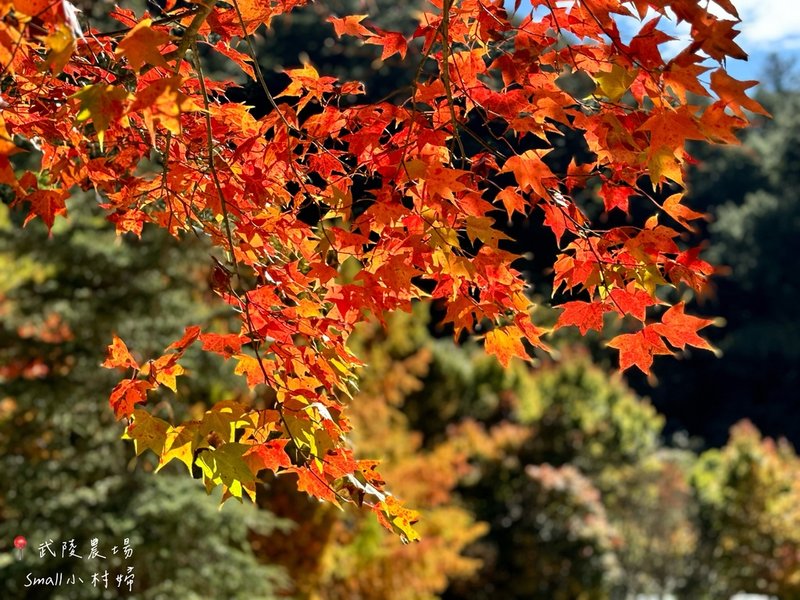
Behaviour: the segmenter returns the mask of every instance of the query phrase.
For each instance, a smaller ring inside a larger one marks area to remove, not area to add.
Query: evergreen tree
[[[282,524],[266,512],[230,504],[220,513],[198,482],[174,475],[170,469],[153,477],[153,463],[145,456],[133,458],[132,447],[119,441],[122,432],[106,402],[115,375],[98,367],[103,360],[102,349],[115,333],[126,336],[142,352],[153,351],[176,337],[187,320],[215,319],[197,295],[197,280],[206,274],[189,268],[205,250],[187,239],[180,247],[160,231],[145,229],[142,240],[116,236],[110,224],[92,210],[86,198],[74,198],[68,208],[79,217],[59,224],[51,236],[36,222],[22,231],[16,215],[0,204],[0,294],[0,473],[0,539],[9,540],[23,534],[31,544],[21,562],[13,560],[12,554],[0,554],[0,595],[4,598],[107,598],[109,593],[91,585],[91,574],[101,569],[111,572],[110,588],[116,589],[115,575],[133,566],[136,597],[159,598],[168,595],[182,598],[271,597],[288,583],[282,570],[258,564],[247,542],[248,529],[267,533]],[[158,400],[162,412],[186,415],[220,399],[220,389],[235,389],[235,379],[214,361],[198,356],[190,389],[179,379],[178,384],[197,405],[181,406],[165,396]],[[23,588],[28,571],[38,578],[57,572],[84,578],[85,585]],[[62,556],[62,543],[73,539],[83,560]],[[86,560],[93,537],[108,561]],[[39,558],[36,546],[52,538],[55,555]],[[121,547],[127,538],[133,551],[131,558],[111,553],[112,546]]]

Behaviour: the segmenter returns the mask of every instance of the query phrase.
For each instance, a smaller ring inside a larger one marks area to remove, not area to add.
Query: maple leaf
[[[738,22],[727,20],[721,20],[709,15],[704,15],[692,20],[692,34],[694,41],[689,47],[694,50],[700,48],[713,58],[722,62],[728,56],[741,60],[747,60],[747,53],[737,44],[732,40],[739,35],[739,31],[732,29]]]
[[[187,347],[194,343],[200,335],[200,327],[196,325],[189,325],[184,330],[184,335],[178,340],[174,342],[167,347],[167,350],[173,350],[177,353],[183,353]]]
[[[177,363],[176,356],[171,354],[160,357],[156,360],[149,363],[142,370],[143,375],[149,375],[156,382],[167,387],[173,392],[177,392],[177,377],[184,374],[185,370],[183,366]]]
[[[101,365],[106,368],[118,368],[129,369],[127,368],[139,369],[139,365],[130,353],[125,343],[117,336],[113,334],[113,342],[108,346],[106,359]]]
[[[106,84],[97,84],[85,86],[71,97],[80,101],[80,110],[76,116],[76,121],[83,122],[91,119],[100,144],[100,148],[103,148],[105,132],[111,123],[120,121],[127,126],[127,119],[124,114],[128,103],[132,96],[123,87]]]
[[[523,345],[521,340],[523,336],[522,332],[515,324],[494,329],[486,333],[484,346],[487,353],[495,355],[504,367],[508,367],[512,358],[517,357],[527,360],[528,356]]]
[[[216,51],[225,56],[234,62],[245,73],[253,80],[257,79],[252,63],[252,57],[249,55],[241,52],[220,40],[218,42],[210,46]]]
[[[506,187],[497,194],[497,198],[501,201],[510,219],[513,216],[514,212],[518,212],[524,215],[526,212],[526,202],[524,197],[518,193],[516,189],[512,187]]]
[[[561,207],[547,202],[540,204],[545,216],[544,222],[546,226],[550,228],[555,236],[557,244],[560,245],[562,237],[567,230],[574,230],[568,214]]]
[[[118,44],[115,53],[119,56],[125,57],[133,70],[137,71],[146,64],[157,66],[166,66],[167,62],[163,56],[159,48],[170,40],[170,36],[165,32],[152,28],[152,19],[144,19],[131,29]]]
[[[681,184],[683,183],[683,171],[680,162],[676,159],[674,150],[665,146],[661,146],[648,152],[648,167],[650,175],[654,185],[659,183],[666,179],[670,179],[675,182]]]
[[[166,432],[162,451],[159,460],[158,471],[172,460],[177,459],[185,465],[190,473],[194,459],[193,453],[198,435],[195,425],[181,425],[176,427],[170,426]]]
[[[240,375],[245,375],[248,386],[253,387],[259,384],[267,383],[264,378],[262,367],[265,361],[260,362],[255,358],[249,355],[237,354],[235,356],[237,363],[234,372]]]
[[[629,198],[636,193],[634,189],[624,185],[620,186],[606,182],[601,187],[599,193],[604,203],[605,210],[608,212],[615,208],[625,213],[628,213],[629,207]]]
[[[74,52],[76,45],[76,39],[72,29],[69,25],[65,23],[59,24],[54,32],[46,36],[43,41],[48,51],[44,65],[53,70],[54,74],[58,74],[62,71]]]
[[[117,234],[132,233],[140,238],[141,236],[144,224],[149,221],[148,215],[142,211],[137,209],[125,210],[107,216],[108,221],[115,224],[115,229]],[[102,136],[98,135],[99,140],[102,148]]]
[[[584,336],[590,328],[598,331],[602,331],[603,325],[603,315],[609,308],[602,304],[579,301],[571,301],[560,305],[558,308],[563,309],[556,323],[555,328],[571,325],[577,326]]]
[[[344,35],[349,35],[357,37],[365,37],[369,36],[373,33],[360,23],[369,15],[349,15],[343,18],[329,16],[327,20],[333,25],[336,34],[339,39]]]
[[[152,389],[152,384],[144,380],[132,379],[125,379],[115,386],[111,393],[109,401],[117,419],[130,416],[136,404],[147,402],[147,390]]]
[[[636,78],[638,73],[637,70],[629,71],[620,65],[614,64],[610,72],[602,71],[594,74],[594,79],[598,82],[598,86],[601,92],[613,102],[618,102],[628,89]]]
[[[667,69],[664,73],[664,80],[670,87],[677,96],[681,102],[686,102],[686,93],[690,92],[699,96],[711,96],[704,86],[698,78],[710,68],[696,64],[702,60],[699,56],[684,51],[671,60],[667,65]]]
[[[689,107],[678,107],[677,109],[663,110],[656,110],[639,129],[650,132],[650,142],[654,148],[681,149],[687,140],[697,140],[704,139],[697,118]]]
[[[13,4],[14,10],[20,14],[32,17],[38,16],[46,10],[53,3],[49,0],[14,0]]]
[[[480,217],[468,216],[466,220],[466,229],[467,235],[471,241],[480,240],[489,245],[496,246],[498,240],[505,239],[510,239],[508,236],[499,230],[492,227],[494,220],[489,217]]]
[[[635,284],[630,284],[627,289],[616,288],[609,291],[610,306],[621,315],[630,315],[643,322],[645,321],[647,308],[656,304],[656,300],[645,290],[636,288]]]
[[[419,513],[404,507],[392,496],[388,496],[373,509],[378,516],[379,521],[388,529],[398,531],[406,542],[419,541],[419,535],[413,527],[414,523],[418,522],[419,518]]]
[[[693,248],[677,255],[673,264],[667,267],[667,275],[676,285],[681,282],[685,283],[694,290],[703,291],[709,277],[715,272],[715,268],[709,263],[699,258],[700,248]]]
[[[137,93],[128,111],[128,115],[141,111],[146,125],[152,136],[155,136],[155,128],[158,123],[173,134],[177,135],[181,133],[180,116],[184,113],[197,110],[197,105],[185,94],[179,90],[183,80],[179,75],[171,77],[159,79],[150,83],[147,87]]]
[[[533,346],[547,352],[551,352],[551,350],[540,338],[545,332],[545,330],[535,326],[531,321],[528,315],[530,308],[525,306],[524,313],[517,315],[514,320],[515,324],[517,325],[524,335],[526,340]]]
[[[244,459],[244,453],[250,449],[248,445],[237,443],[225,443],[218,448],[210,449],[199,453],[194,464],[200,468],[207,484],[212,486],[222,484],[233,497],[241,498],[245,492],[254,500],[255,476]]]
[[[253,473],[266,469],[276,472],[280,467],[287,468],[292,466],[291,460],[285,450],[285,447],[289,441],[287,438],[280,440],[274,440],[261,444],[257,444],[252,446],[244,453],[243,458]]]
[[[129,439],[133,441],[135,450],[137,456],[149,449],[159,456],[162,454],[167,437],[167,432],[170,427],[167,422],[152,416],[147,411],[140,409],[133,409],[131,422],[126,428],[122,439]]]
[[[425,182],[428,193],[440,195],[442,198],[451,199],[455,199],[455,193],[468,189],[466,185],[459,180],[469,172],[458,169],[453,169],[438,165],[430,165],[425,168],[423,177]]]
[[[242,338],[237,334],[221,334],[208,333],[199,335],[202,342],[202,349],[206,351],[214,352],[228,358],[240,352],[242,344]]]
[[[702,116],[699,124],[701,129],[708,139],[717,142],[737,145],[741,143],[735,132],[745,126],[747,122],[742,117],[727,113],[724,102],[717,102],[706,108]]]
[[[375,28],[376,33],[367,39],[365,43],[384,46],[380,57],[383,61],[395,54],[399,54],[402,59],[406,57],[408,43],[404,35],[398,32],[385,31]]]
[[[280,13],[278,7],[274,6],[273,0],[236,0],[236,7],[229,6],[225,8],[215,7],[208,20],[211,30],[216,33],[223,35],[228,40],[230,36],[247,35],[253,33],[261,24],[269,24],[273,16]],[[242,32],[242,22],[246,31]]]
[[[691,231],[696,231],[696,228],[687,221],[706,218],[706,215],[692,210],[679,202],[684,196],[680,194],[674,194],[665,199],[662,205],[662,209],[685,228]]]
[[[694,317],[684,313],[684,303],[680,302],[667,310],[664,314],[661,322],[651,326],[653,330],[663,337],[674,347],[683,349],[688,345],[716,352],[715,348],[697,334],[699,330],[713,324],[713,320]]]
[[[319,498],[339,507],[341,506],[337,494],[321,473],[312,465],[307,467],[292,467],[286,470],[296,474],[298,479],[297,487],[299,491],[307,493],[313,497]]]
[[[738,81],[730,76],[722,69],[717,69],[711,73],[711,88],[718,96],[721,102],[728,106],[739,116],[746,117],[742,109],[746,109],[758,114],[769,116],[769,113],[756,101],[750,98],[746,95],[745,91],[753,86],[757,85],[758,81]]]
[[[35,217],[40,217],[50,231],[51,231],[57,216],[66,216],[67,212],[66,205],[66,200],[68,193],[62,190],[36,190],[28,195],[24,198],[30,205],[30,211],[26,217],[23,224],[26,225]]]
[[[549,167],[542,161],[538,152],[533,150],[528,150],[522,154],[510,157],[506,162],[501,172],[513,172],[519,186],[523,190],[532,190],[539,196],[543,198],[549,197],[545,181],[553,178],[553,174]]]
[[[620,369],[624,371],[632,366],[639,368],[643,373],[649,374],[654,355],[668,355],[672,353],[664,343],[658,332],[654,329],[655,325],[648,325],[636,333],[619,335],[608,342],[607,346],[620,351]]]

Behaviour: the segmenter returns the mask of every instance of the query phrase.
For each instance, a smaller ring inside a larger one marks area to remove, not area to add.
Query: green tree
[[[118,236],[84,197],[74,198],[69,207],[80,218],[59,224],[49,237],[44,227],[32,223],[23,232],[17,214],[0,204],[0,310],[3,316],[0,336],[0,538],[8,540],[24,534],[32,545],[20,563],[4,552],[0,566],[0,596],[7,598],[101,598],[101,591],[89,585],[93,563],[61,557],[61,542],[74,539],[85,560],[91,538],[97,538],[109,559],[107,566],[113,573],[134,566],[134,589],[141,598],[174,597],[188,598],[272,596],[289,582],[281,570],[258,564],[247,542],[248,529],[266,533],[282,524],[266,512],[231,504],[219,513],[198,482],[177,476],[171,468],[153,477],[153,462],[145,455],[138,459],[118,440],[124,428],[116,424],[106,404],[115,375],[97,368],[103,359],[103,347],[113,332],[130,337],[145,352],[173,339],[188,319],[214,320],[199,290],[206,273],[186,267],[206,252],[202,244],[179,244],[156,229],[145,232],[142,241]],[[190,367],[197,372],[190,385],[179,379],[179,385],[196,406],[182,406],[163,395],[159,411],[187,415],[221,398],[222,390],[236,390],[235,379],[218,363],[198,354]],[[23,589],[27,571],[38,577],[53,571],[74,573],[88,582],[85,586]],[[127,537],[134,551],[130,561],[110,554],[111,545],[120,546]],[[35,544],[53,539],[56,556],[39,560]]]

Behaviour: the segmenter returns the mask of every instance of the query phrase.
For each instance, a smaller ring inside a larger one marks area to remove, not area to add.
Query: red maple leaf
[[[243,458],[254,473],[264,469],[275,471],[282,467],[285,468],[292,466],[291,460],[285,450],[285,447],[289,441],[288,439],[276,439],[264,443],[251,445],[253,446],[244,453]]]
[[[214,352],[228,358],[240,352],[243,341],[240,335],[236,334],[223,334],[208,333],[199,335],[202,342],[202,349],[206,351]]]
[[[571,325],[577,326],[582,334],[586,334],[589,329],[593,329],[597,331],[601,331],[603,327],[603,314],[610,309],[604,304],[579,301],[571,301],[560,305],[558,308],[564,309],[556,323],[555,328]]]
[[[136,404],[147,402],[147,390],[152,389],[153,385],[148,381],[136,379],[125,379],[115,386],[110,395],[110,404],[118,420],[131,415]]]
[[[664,313],[661,323],[652,325],[653,329],[673,346],[677,348],[683,349],[688,345],[709,350],[715,351],[714,347],[696,333],[700,330],[714,323],[712,319],[704,319],[684,314],[684,303],[682,302],[673,306]]]

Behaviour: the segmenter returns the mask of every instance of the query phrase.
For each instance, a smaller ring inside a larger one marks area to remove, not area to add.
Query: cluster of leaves
[[[268,490],[258,496],[258,505],[295,523],[290,532],[252,537],[261,560],[285,566],[295,585],[295,597],[325,600],[343,600],[354,597],[377,600],[414,600],[438,598],[451,581],[473,575],[481,561],[463,555],[464,548],[486,532],[486,524],[478,523],[472,513],[461,505],[453,492],[467,470],[469,455],[459,435],[426,445],[418,422],[404,414],[410,394],[425,393],[424,383],[434,362],[423,307],[419,304],[412,315],[401,312],[387,317],[387,329],[374,322],[360,328],[353,339],[353,349],[369,363],[362,374],[360,390],[352,406],[353,442],[360,452],[383,457],[382,468],[395,493],[420,511],[421,518],[417,528],[423,542],[411,546],[382,530],[376,521],[353,507],[343,512],[309,499],[280,477],[270,482]],[[438,395],[428,399],[431,407],[441,406]]]
[[[168,1],[157,20],[120,7],[111,13],[124,30],[108,33],[82,27],[68,1],[4,0],[0,3],[0,61],[3,73],[0,124],[0,181],[18,206],[50,227],[67,212],[66,201],[73,188],[93,189],[118,232],[140,235],[145,224],[205,236],[221,255],[211,280],[217,295],[239,315],[239,326],[229,331],[204,331],[192,325],[181,339],[146,361],[114,338],[105,366],[129,371],[111,394],[112,407],[139,451],[154,450],[163,465],[175,458],[200,471],[209,488],[221,484],[225,497],[253,496],[257,479],[266,472],[294,474],[299,489],[335,504],[349,501],[369,506],[385,526],[413,540],[415,515],[385,491],[374,461],[356,460],[346,435],[352,430],[343,405],[356,389],[359,361],[346,344],[357,323],[429,297],[447,302],[445,320],[458,333],[486,327],[485,348],[505,365],[533,349],[545,350],[522,275],[510,265],[518,256],[503,248],[496,215],[541,211],[559,246],[553,285],[583,298],[567,302],[555,327],[601,328],[605,312],[628,317],[640,327],[609,342],[620,351],[620,365],[649,371],[653,356],[707,343],[696,334],[711,321],[687,316],[681,302],[660,314],[664,289],[685,286],[700,291],[714,269],[681,241],[679,230],[659,220],[686,227],[702,216],[681,203],[686,139],[731,143],[747,121],[744,111],[764,112],[744,91],[752,84],[735,81],[719,66],[705,83],[699,77],[729,57],[743,58],[732,19],[719,17],[693,0],[583,0],[565,3],[535,0],[528,15],[512,21],[502,3],[474,0],[433,2],[420,13],[411,35],[377,27],[363,14],[329,18],[334,32],[381,48],[381,59],[414,57],[417,69],[410,91],[394,101],[364,101],[364,84],[321,74],[312,64],[284,65],[289,84],[273,95],[259,67],[251,36],[259,28],[307,3],[303,0]],[[175,389],[185,351],[198,340],[205,351],[232,361],[254,391],[253,400],[220,404],[198,419],[173,425],[138,407],[161,388]],[[271,109],[260,118],[228,98],[230,84],[204,75],[203,52],[222,54],[261,86]],[[625,211],[636,194],[653,203],[655,213],[644,225],[600,228],[576,194],[594,188],[606,211]],[[692,41],[670,61],[662,57],[658,46],[670,38],[658,26],[669,13],[690,24]],[[553,138],[578,131],[588,152],[560,167],[552,162]],[[33,171],[15,172],[17,152],[36,151],[41,165]],[[626,44],[618,20],[631,19],[638,31]],[[715,1],[731,18],[739,18],[729,0]],[[689,102],[688,93],[714,99],[702,106]]]

